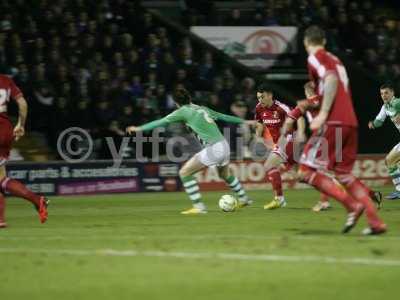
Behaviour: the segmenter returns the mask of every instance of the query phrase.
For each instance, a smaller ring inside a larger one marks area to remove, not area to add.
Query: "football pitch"
[[[249,193],[255,201],[254,206],[231,213],[222,213],[217,206],[217,200],[224,192],[202,193],[209,210],[207,215],[183,216],[178,213],[191,205],[184,193],[158,193],[107,195],[76,197],[52,197],[49,222],[42,226],[30,205],[20,199],[8,198],[7,220],[10,227],[0,231],[0,299],[191,299],[387,299],[397,299],[400,294],[398,283],[400,276],[400,201],[387,201],[380,213],[390,228],[385,236],[364,237],[359,233],[365,226],[364,218],[348,236],[339,234],[345,218],[344,210],[335,203],[329,212],[314,213],[309,209],[319,198],[318,193],[312,190],[287,192],[288,207],[273,211],[263,211],[262,204],[271,198],[271,192],[254,191]]]

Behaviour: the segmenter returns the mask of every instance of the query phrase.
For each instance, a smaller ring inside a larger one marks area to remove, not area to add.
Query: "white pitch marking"
[[[85,256],[104,256],[127,257],[160,257],[175,258],[198,259],[218,259],[244,261],[257,261],[280,262],[316,263],[331,264],[347,264],[356,265],[400,267],[400,260],[390,260],[355,257],[342,257],[344,258],[325,256],[292,256],[278,255],[256,254],[237,254],[218,252],[213,253],[211,252],[179,252],[157,251],[118,250],[112,249],[82,250],[66,249],[32,249],[10,248],[0,248],[0,253],[19,254],[35,254],[58,255]]]
[[[0,240],[8,240],[12,241],[27,240],[72,240],[70,239],[79,240],[120,240],[125,239],[129,240],[136,239],[154,239],[154,238],[166,240],[175,239],[191,240],[212,239],[234,239],[257,240],[319,240],[332,237],[323,235],[317,236],[281,236],[235,235],[206,235],[202,234],[198,235],[164,235],[109,235],[89,236],[82,234],[78,236],[76,235],[70,236],[64,235],[48,236],[50,235],[32,236],[33,235],[25,236],[21,235],[17,236],[0,236]],[[399,236],[380,237],[378,236],[342,236],[341,238],[348,240],[353,238],[367,240],[400,240]]]

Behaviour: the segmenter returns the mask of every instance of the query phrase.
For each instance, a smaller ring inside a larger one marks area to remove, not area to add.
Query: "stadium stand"
[[[243,103],[250,109],[255,103],[254,90],[255,82],[248,70],[243,71],[231,61],[227,64],[223,55],[206,45],[200,45],[183,29],[168,25],[168,21],[143,8],[139,1],[105,0],[45,1],[7,0],[1,2],[0,72],[12,74],[30,102],[29,130],[42,132],[51,148],[55,149],[57,137],[65,128],[78,123],[96,137],[111,136],[122,137],[126,125],[142,123],[163,115],[172,109],[171,90],[178,84],[195,91],[195,99],[221,111],[230,113],[232,104]],[[374,1],[270,0],[266,1],[250,1],[251,5],[238,4],[237,8],[232,9],[232,3],[208,1],[181,1],[181,21],[185,26],[200,25],[264,25],[293,25],[302,28],[315,22],[322,23],[329,31],[329,43],[331,48],[345,53],[360,66],[372,70],[380,81],[390,79],[399,82],[400,70],[398,44],[400,32],[400,23],[383,8],[379,9]],[[100,145],[94,158],[108,157]],[[334,11],[338,20],[330,18]],[[371,8],[381,13],[371,14]],[[147,1],[142,1],[145,7]]]
[[[59,132],[75,123],[91,132],[95,136],[123,136],[126,124],[139,124],[164,114],[172,109],[171,91],[174,86],[183,85],[191,90],[205,91],[211,105],[218,110],[229,111],[230,104],[243,98],[237,94],[236,85],[243,86],[246,93],[245,101],[254,103],[251,80],[247,78],[238,84],[239,79],[230,68],[217,63],[211,52],[204,50],[194,50],[191,39],[171,33],[161,24],[154,20],[153,15],[143,10],[137,2],[121,1],[45,1],[31,2],[20,0],[16,1],[2,1],[1,9],[3,17],[0,39],[0,59],[2,72],[12,74],[30,102],[30,130],[44,132],[50,145],[54,150]],[[204,93],[196,93],[196,98],[204,98]],[[99,159],[104,155],[99,153]]]
[[[340,0],[336,1],[318,0],[271,0],[269,1],[251,1],[253,5],[243,6],[238,2],[237,8],[227,8],[223,1],[208,1],[207,15],[192,1],[185,1],[188,7],[182,14],[181,23],[188,27],[197,25],[252,26],[297,26],[303,29],[312,24],[318,24],[323,26],[328,30],[330,50],[345,52],[361,66],[376,73],[380,81],[392,80],[399,83],[400,76],[399,51],[400,24],[399,17],[390,6],[385,5],[385,1],[354,1]],[[208,12],[213,13],[211,17]]]

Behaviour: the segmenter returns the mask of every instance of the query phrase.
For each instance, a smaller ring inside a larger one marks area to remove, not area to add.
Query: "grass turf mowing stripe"
[[[394,267],[400,267],[400,260],[388,260],[353,257],[341,258],[326,256],[289,256],[279,255],[245,254],[215,253],[205,252],[201,253],[189,252],[176,252],[154,251],[117,250],[111,249],[80,250],[72,249],[32,249],[10,248],[0,248],[0,253],[15,254],[35,254],[58,255],[85,256],[106,256],[129,257],[159,257],[176,258],[199,259],[222,259],[227,260],[250,261],[286,262],[336,264],[347,264],[358,265],[377,266],[381,267],[385,266]]]

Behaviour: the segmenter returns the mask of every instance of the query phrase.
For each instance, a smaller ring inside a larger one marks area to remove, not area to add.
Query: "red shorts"
[[[325,126],[322,130],[313,133],[306,145],[301,156],[300,163],[303,165],[316,169],[327,169],[336,173],[342,174],[351,173],[355,162],[358,148],[358,129],[354,127],[344,126]]]
[[[14,139],[13,132],[13,127],[10,121],[6,115],[2,114],[0,114],[0,165],[4,164],[7,159],[8,159],[12,145]]]

